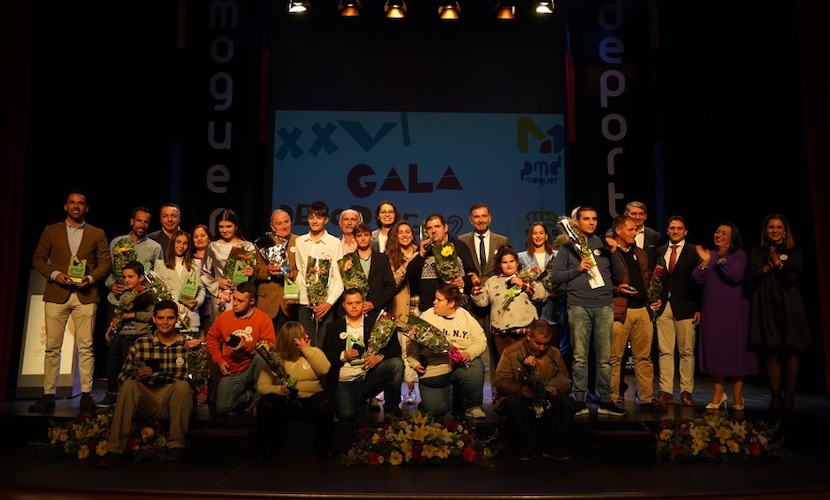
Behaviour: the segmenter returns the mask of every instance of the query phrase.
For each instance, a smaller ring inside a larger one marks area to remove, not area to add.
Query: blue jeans
[[[250,404],[254,401],[256,394],[255,390],[259,372],[265,365],[265,362],[260,355],[255,355],[247,368],[241,372],[223,376],[220,380],[217,388],[216,401],[216,413],[227,413],[241,406],[246,406]]]
[[[400,357],[386,358],[366,373],[365,378],[360,378],[350,381],[341,381],[337,384],[335,394],[335,403],[336,415],[340,421],[350,421],[357,415],[359,404],[383,391],[384,395],[384,410],[387,414],[395,408],[399,408],[401,397],[401,387],[404,369],[403,361]]]
[[[484,365],[480,357],[471,361],[469,367],[458,364],[449,374],[419,379],[419,386],[423,408],[435,415],[444,415],[454,410],[459,411],[480,407],[483,401]]]
[[[584,307],[569,304],[567,308],[568,320],[573,351],[573,397],[578,402],[585,402],[588,385],[588,355],[590,347],[594,348],[596,373],[595,389],[601,402],[610,402],[611,344],[614,317],[612,305],[597,307]]]
[[[123,363],[126,358],[133,343],[141,335],[130,335],[116,334],[112,339],[108,345],[107,366],[107,391],[113,393],[119,393],[119,377]]]

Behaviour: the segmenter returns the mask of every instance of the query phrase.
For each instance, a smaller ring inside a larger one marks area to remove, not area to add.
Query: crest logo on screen
[[[542,129],[534,120],[528,117],[520,117],[517,121],[517,149],[529,158],[524,160],[519,179],[528,184],[542,186],[550,184],[557,184],[559,179],[559,170],[563,163],[564,135],[564,127],[560,125],[555,125],[546,130]]]

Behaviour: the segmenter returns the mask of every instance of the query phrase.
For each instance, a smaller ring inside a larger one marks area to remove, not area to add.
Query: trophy
[[[295,299],[299,299],[299,288],[298,284],[289,278],[290,268],[286,245],[277,238],[273,232],[267,232],[254,242],[259,253],[266,262],[279,266],[282,270],[284,281],[284,285],[283,298],[288,300]]]

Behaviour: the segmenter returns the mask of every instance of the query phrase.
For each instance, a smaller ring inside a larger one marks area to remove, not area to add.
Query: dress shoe
[[[647,403],[643,403],[639,406],[646,410],[657,412],[667,412],[668,408],[666,404],[661,404],[655,399]]]
[[[45,394],[33,404],[29,406],[28,411],[30,413],[41,413],[50,412],[55,409],[55,394]]]
[[[111,468],[115,466],[123,458],[121,454],[111,452],[107,452],[95,465],[99,468]]]
[[[175,448],[169,448],[167,458],[166,456],[166,461],[171,462],[178,462],[183,461],[184,457],[184,448],[179,447]]]
[[[80,405],[80,413],[82,414],[91,415],[95,413],[97,409],[97,405],[92,397],[91,393],[85,392],[81,394]]]
[[[695,404],[692,397],[691,393],[686,391],[682,391],[680,399],[683,406],[694,406]]]
[[[710,403],[706,405],[705,410],[712,410],[727,409],[728,405],[727,403],[728,399],[725,393],[724,393],[719,403]]]
[[[674,404],[673,396],[670,392],[661,391],[655,401],[659,404],[664,405]]]

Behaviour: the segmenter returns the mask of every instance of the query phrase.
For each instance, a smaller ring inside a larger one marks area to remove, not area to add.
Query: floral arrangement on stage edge
[[[484,439],[479,439],[474,430],[451,417],[437,418],[426,412],[405,412],[399,417],[394,417],[381,427],[374,428],[366,426],[360,428],[355,441],[349,451],[341,457],[341,462],[346,466],[361,465],[379,466],[385,464],[396,466],[402,465],[419,466],[453,466],[466,465],[493,466],[492,461],[496,451],[491,444],[497,435]]]
[[[107,444],[114,408],[110,407],[91,416],[81,415],[72,420],[50,422],[46,440],[29,443],[33,446],[36,455],[51,458],[68,457],[84,460],[92,456],[104,456],[107,452]],[[150,460],[155,461],[165,461],[168,452],[167,443],[168,432],[157,420],[133,422],[124,453],[124,457],[136,461]]]
[[[783,439],[775,436],[780,424],[764,421],[751,421],[732,417],[725,411],[707,411],[690,418],[680,418],[659,422],[656,432],[658,461],[681,462],[720,461],[725,462],[773,457],[780,458],[787,458],[791,455],[782,447]]]

